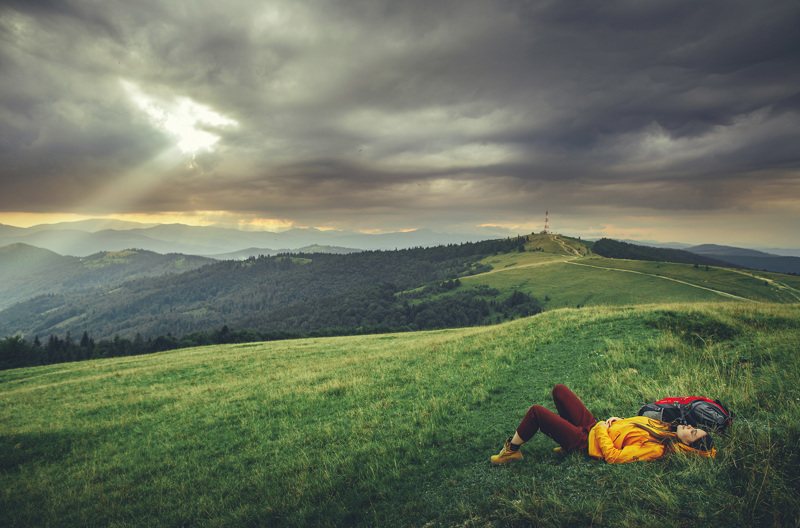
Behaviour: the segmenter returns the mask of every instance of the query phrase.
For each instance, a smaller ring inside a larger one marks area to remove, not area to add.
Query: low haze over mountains
[[[495,239],[507,236],[496,233],[454,234],[437,232],[427,229],[379,234],[366,234],[349,231],[321,230],[312,228],[292,229],[280,232],[262,231],[245,231],[237,229],[209,226],[192,226],[181,224],[147,224],[114,220],[99,219],[74,222],[47,224],[24,228],[0,224],[0,247],[20,243],[49,250],[61,255],[86,256],[105,251],[118,251],[135,248],[163,254],[174,253],[206,256],[221,259],[234,259],[292,251],[314,252],[314,246],[322,246],[326,252],[341,253],[356,250],[391,250]],[[621,240],[628,243],[647,246],[681,249],[716,258],[723,254],[739,257],[770,257],[783,256],[800,257],[800,249],[778,248],[762,248],[758,251],[707,244],[699,246],[677,242],[663,243],[652,241]],[[513,236],[526,233],[508,233]]]
[[[495,239],[498,235],[460,235],[440,233],[426,229],[383,234],[367,234],[343,231],[323,231],[311,228],[303,229],[292,229],[284,232],[246,231],[228,228],[191,226],[179,224],[149,226],[124,222],[97,222],[89,221],[36,226],[28,228],[14,227],[0,224],[0,247],[16,243],[22,243],[56,252],[62,255],[85,256],[104,251],[117,251],[134,248],[163,253],[178,253],[207,256],[224,255],[250,248],[257,254],[268,254],[320,245],[361,250],[388,250]]]

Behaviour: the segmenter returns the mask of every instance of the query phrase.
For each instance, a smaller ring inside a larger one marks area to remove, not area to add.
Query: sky
[[[454,233],[522,233],[542,230],[547,211],[551,230],[574,236],[798,248],[800,242],[800,4],[797,0],[721,1],[651,0],[607,1],[257,0],[199,1],[135,0],[0,0],[0,223],[20,226],[97,217],[276,230],[297,227],[386,232],[425,228]]]

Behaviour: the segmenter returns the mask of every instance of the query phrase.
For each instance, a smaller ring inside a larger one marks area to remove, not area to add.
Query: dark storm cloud
[[[39,211],[86,207],[96,187],[123,178],[177,142],[136,106],[120,81],[131,83],[167,108],[184,96],[238,122],[238,127],[199,126],[221,138],[215,150],[169,171],[129,206],[130,211],[231,210],[310,221],[367,211],[393,216],[465,218],[464,209],[474,210],[475,221],[501,211],[507,217],[537,201],[583,207],[632,205],[664,210],[741,207],[750,201],[747,182],[761,181],[760,201],[797,197],[800,77],[800,5],[795,0],[758,2],[620,1],[383,2],[374,0],[301,2],[5,2],[0,5],[0,181],[14,191],[0,196],[0,209]]]

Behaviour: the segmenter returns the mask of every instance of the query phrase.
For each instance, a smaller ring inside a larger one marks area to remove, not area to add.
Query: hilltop
[[[619,258],[608,258],[595,254],[593,243],[556,235],[531,235],[523,237],[525,250],[487,257],[480,263],[493,268],[489,272],[468,277],[462,280],[463,288],[494,288],[503,291],[519,291],[540,299],[544,311],[560,308],[611,305],[616,306],[664,302],[722,302],[733,299],[747,303],[794,303],[800,301],[800,278],[789,275],[730,268],[724,263],[716,261],[720,266],[699,265],[669,261],[669,254],[660,254],[663,260],[632,260],[636,253],[625,253]]]

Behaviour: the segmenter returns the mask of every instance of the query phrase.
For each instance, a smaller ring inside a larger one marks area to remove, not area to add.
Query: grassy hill
[[[604,258],[593,254],[582,242],[557,235],[531,235],[526,238],[525,251],[501,254],[486,258],[481,263],[493,267],[491,272],[463,278],[461,282],[465,288],[491,287],[504,291],[519,290],[540,300],[545,311],[566,307],[619,305],[672,302],[728,302],[732,300],[747,303],[773,302],[782,303],[800,302],[800,277],[775,273],[678,263]]]
[[[800,374],[800,305],[736,301],[727,303],[671,304],[555,310],[497,326],[426,332],[304,340],[197,348],[145,356],[0,371],[0,509],[8,526],[528,526],[796,526],[800,520],[800,458],[800,390],[796,382]],[[598,417],[634,415],[641,403],[669,395],[700,394],[722,399],[738,415],[727,437],[715,438],[720,454],[714,461],[675,458],[649,463],[611,466],[579,454],[559,455],[547,437],[535,438],[523,447],[525,458],[507,467],[492,467],[487,459],[498,451],[532,402],[553,408],[548,391],[559,381],[570,386]],[[570,265],[568,261],[530,262],[508,255],[507,268],[488,275],[495,280],[516,280],[499,271],[532,266],[568,266],[576,273],[600,273],[627,278],[636,274]]]

